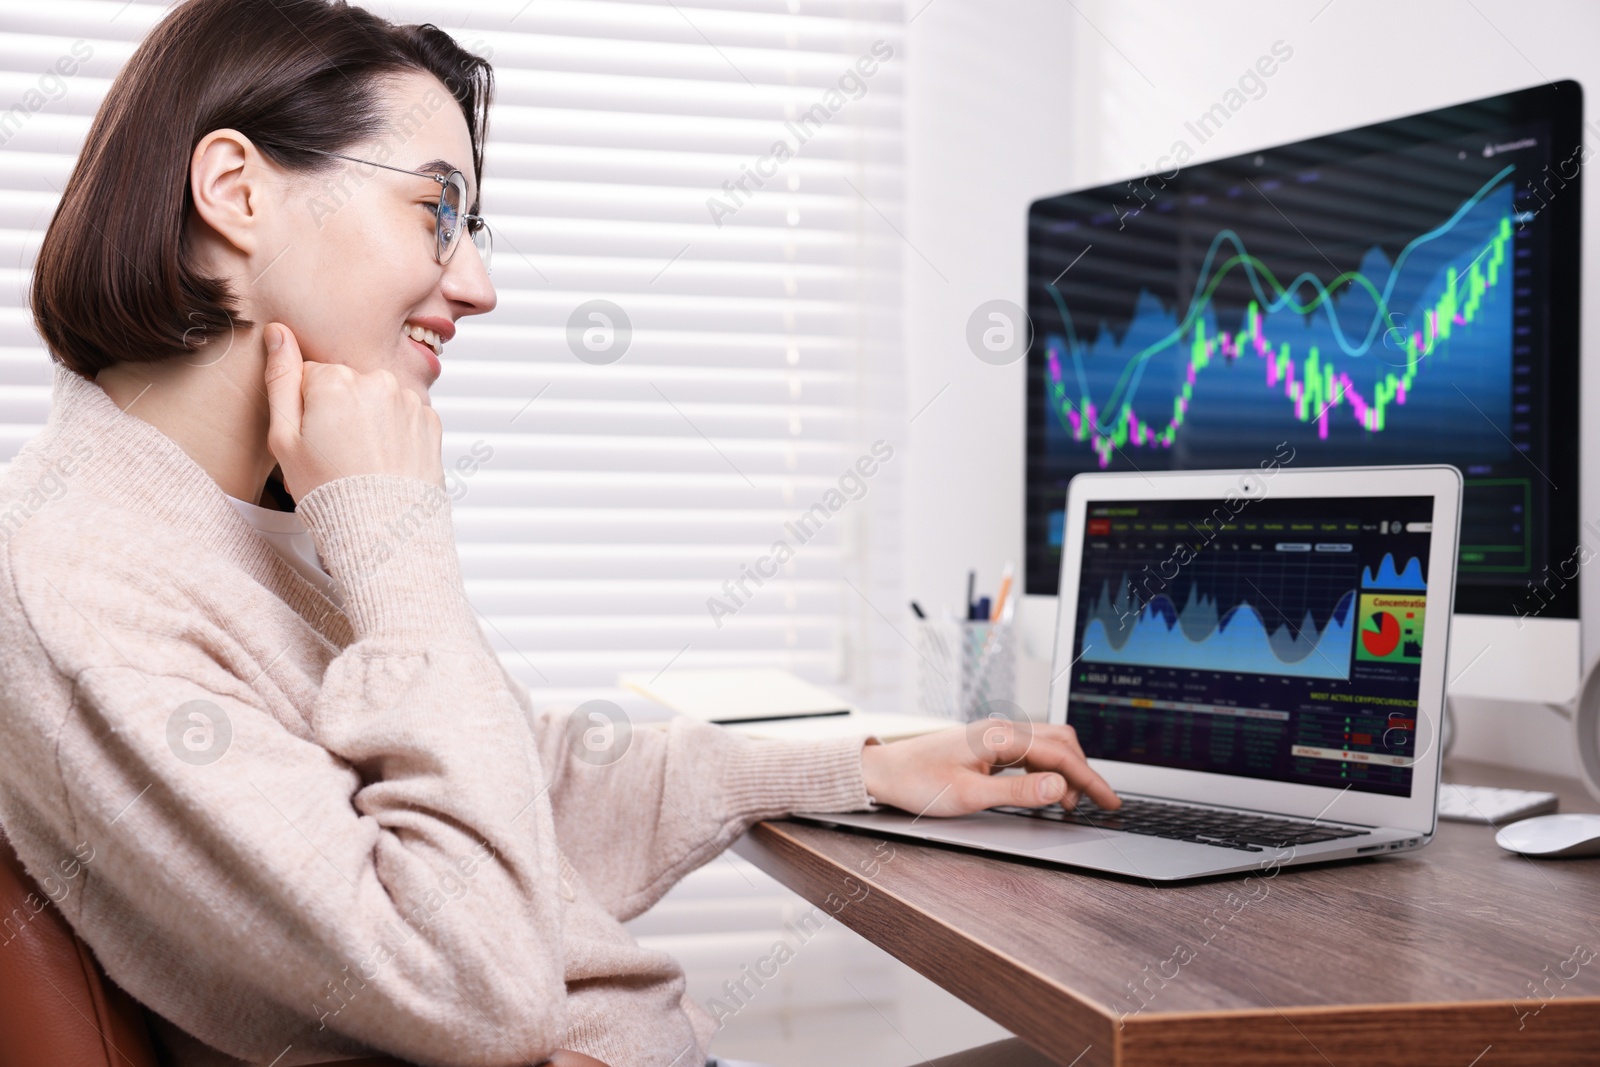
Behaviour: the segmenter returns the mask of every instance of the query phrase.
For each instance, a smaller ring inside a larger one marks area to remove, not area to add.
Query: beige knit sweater
[[[297,503],[343,603],[330,601],[259,538],[202,468],[155,427],[119,409],[95,382],[57,366],[48,427],[26,444],[0,483],[0,819],[23,860],[116,981],[148,1007],[177,1064],[303,1064],[379,1050],[424,1064],[522,1065],[564,1046],[622,1067],[700,1067],[715,1021],[686,995],[682,968],[666,954],[641,948],[620,924],[651,906],[682,876],[713,858],[756,820],[794,810],[850,811],[867,807],[858,738],[811,743],[757,742],[688,719],[634,731],[626,755],[609,764],[568,739],[565,714],[534,711],[527,691],[502,668],[464,597],[447,494],[417,479],[380,474],[337,478]]]

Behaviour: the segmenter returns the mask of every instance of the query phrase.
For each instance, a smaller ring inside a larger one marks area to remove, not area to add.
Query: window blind
[[[655,675],[672,667],[785,666],[808,678],[845,682],[871,702],[893,700],[901,651],[898,547],[900,317],[902,8],[898,0],[695,0],[694,4],[597,0],[507,0],[503,2],[366,4],[393,21],[436,23],[494,64],[498,89],[486,152],[482,210],[494,229],[497,311],[463,321],[431,396],[441,416],[458,543],[469,597],[508,669],[547,700],[582,700],[606,693],[623,670]],[[116,0],[58,0],[0,9],[0,109],[22,106],[0,129],[0,313],[9,329],[0,354],[0,456],[8,458],[46,421],[51,366],[27,314],[26,285],[37,245],[109,81],[166,6]]]

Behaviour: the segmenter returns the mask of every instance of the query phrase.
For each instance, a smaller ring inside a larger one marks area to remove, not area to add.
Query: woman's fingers
[[[1076,796],[1069,790],[1063,792],[1065,781],[1059,773],[1041,772],[1021,775],[1006,775],[985,777],[969,783],[962,798],[962,807],[969,812],[1003,805],[1034,807],[1059,802],[1066,806],[1076,802]]]
[[[276,321],[267,325],[262,335],[267,348],[264,378],[269,401],[268,445],[281,470],[286,490],[297,500],[328,481],[347,475],[390,474],[419,478],[443,489],[442,428],[436,411],[385,367],[361,372],[350,364],[306,359],[292,330]]]
[[[1035,732],[1035,745],[1025,761],[1025,766],[1054,769],[1065,775],[1070,787],[1074,790],[1085,794],[1101,808],[1114,809],[1121,806],[1121,800],[1101,775],[1091,767],[1071,727],[1063,725],[1047,725],[1042,732]]]
[[[1069,792],[1086,794],[1100,807],[1110,809],[1120,807],[1121,801],[1102,776],[1090,766],[1073,729],[1066,725],[992,719],[974,723],[969,730],[969,739],[980,756],[997,768],[1019,767],[1030,773],[1018,776],[1001,776],[998,780],[1007,784],[1002,788],[1027,790],[1039,788],[1039,775],[1060,774]],[[1038,804],[1054,802],[1059,796],[1046,800],[1012,800],[999,803]]]
[[[276,323],[269,323],[264,330],[266,353],[264,382],[269,402],[268,446],[284,451],[293,445],[299,434],[303,411],[302,383],[303,361],[296,341],[288,328]]]

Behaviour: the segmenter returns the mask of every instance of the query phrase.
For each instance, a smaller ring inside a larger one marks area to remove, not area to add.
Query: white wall
[[[1142,173],[1182,136],[1204,161],[1570,76],[1600,94],[1600,5],[1574,0],[1308,0],[1304,2],[1149,0],[908,0],[909,31],[907,273],[908,411],[938,397],[912,424],[906,505],[907,591],[929,607],[958,602],[968,567],[980,566],[981,585],[992,590],[1001,561],[1022,558],[1023,364],[995,368],[976,359],[964,343],[967,318],[978,304],[1000,296],[1024,304],[1025,215],[1032,198]],[[1459,752],[1558,769],[1571,768],[1566,726],[1547,711],[1479,708],[1463,730]],[[1294,51],[1253,100],[1202,146],[1184,129],[1279,39]],[[1600,250],[1593,222],[1586,226],[1586,352],[1600,330]],[[1600,385],[1591,374],[1585,382],[1585,411],[1600,410]],[[1600,580],[1585,575],[1587,604],[1600,608]],[[1596,487],[1597,444],[1585,455],[1586,483]],[[1590,627],[1589,648],[1600,647],[1600,627]]]

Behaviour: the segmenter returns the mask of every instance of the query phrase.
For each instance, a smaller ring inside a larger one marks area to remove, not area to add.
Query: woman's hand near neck
[[[264,383],[265,352],[259,329],[236,329],[231,336],[219,336],[198,352],[177,355],[157,363],[119,363],[101,370],[95,380],[120,409],[149,423],[179,445],[229,496],[262,505],[263,487],[277,462],[267,446],[268,408]]]
[[[332,213],[317,211],[326,176],[341,170],[289,170],[266,156],[246,135],[227,127],[203,135],[190,155],[189,188],[194,209],[186,219],[184,251],[200,276],[220,282],[232,300],[234,321],[256,322],[154,363],[117,363],[100,370],[95,380],[122,410],[151,424],[177,443],[230,496],[261,505],[267,476],[282,459],[285,489],[297,498],[340,471],[406,473],[442,484],[438,422],[428,391],[439,374],[440,349],[454,337],[456,319],[493,310],[496,298],[483,259],[472,242],[441,264],[437,244],[438,188],[422,160],[471,162],[476,150],[464,112],[435,104],[451,99],[449,88],[430,74],[409,71],[386,83],[384,107],[395,118],[440,112],[407,137],[404,156],[391,161],[403,172],[367,182]],[[295,387],[270,389],[282,425],[282,457],[271,451],[265,326],[277,322],[293,337],[295,359],[277,361],[293,372]],[[386,144],[377,133],[348,147],[358,159]],[[395,393],[389,382],[413,393],[428,417]],[[411,335],[419,327],[438,339],[425,345]],[[341,424],[352,397],[362,404]],[[319,402],[308,399],[321,384],[326,395]]]

